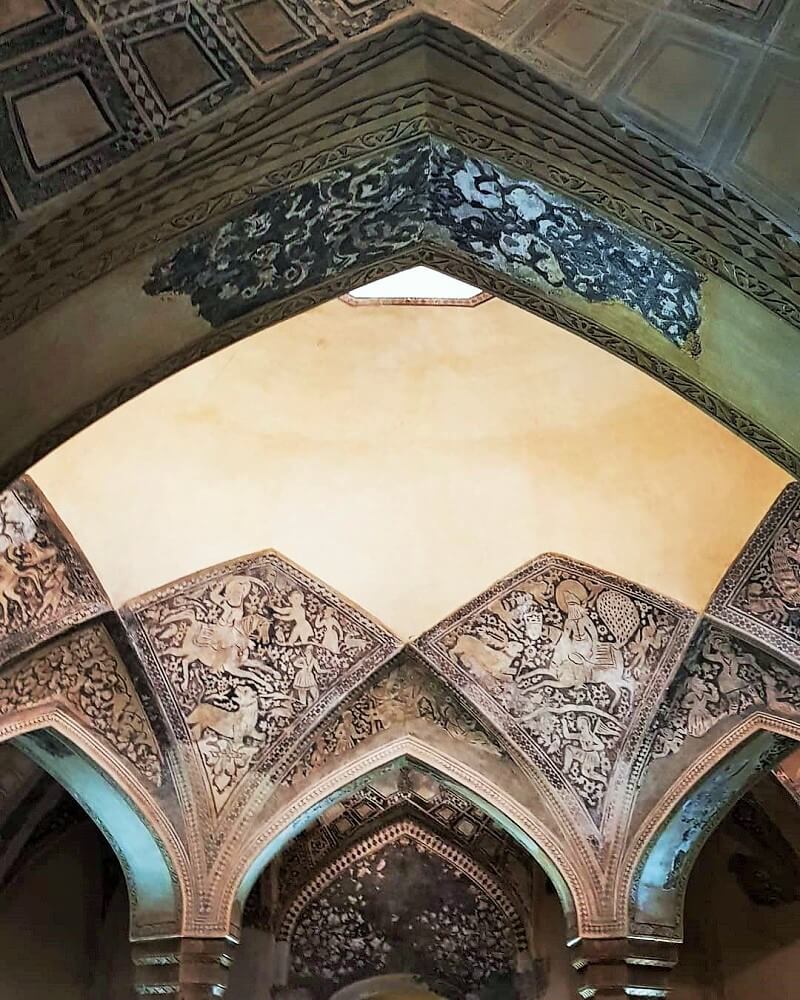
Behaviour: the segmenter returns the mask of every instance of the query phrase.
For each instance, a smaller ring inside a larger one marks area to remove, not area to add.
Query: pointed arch
[[[258,875],[287,843],[327,809],[385,769],[407,763],[430,772],[443,785],[454,788],[460,795],[476,804],[510,834],[544,868],[554,885],[564,910],[570,934],[580,934],[597,910],[597,881],[569,854],[569,838],[559,838],[535,815],[506,791],[484,775],[455,758],[411,735],[404,735],[360,753],[297,796],[276,813],[243,844],[232,867],[225,873],[217,894],[220,924],[229,927],[238,925],[243,904]]]
[[[494,902],[512,926],[518,951],[523,953],[527,947],[526,932],[515,903],[493,874],[457,845],[411,818],[403,818],[381,826],[329,860],[297,893],[289,903],[282,917],[276,936],[279,941],[289,941],[303,910],[327,888],[348,866],[379,851],[403,838],[408,838],[431,850],[464,874]]]
[[[693,866],[707,840],[736,803],[758,779],[794,750],[800,740],[800,720],[788,719],[770,711],[757,711],[738,722],[697,756],[662,795],[631,838],[620,873],[622,882],[618,892],[627,898],[629,933],[678,940],[682,937],[683,908],[686,890]]]
[[[0,481],[30,464],[98,416],[187,364],[241,337],[409,264],[428,263],[546,317],[641,367],[794,472],[799,468],[800,443],[788,399],[798,354],[789,326],[800,324],[799,259],[796,242],[753,205],[580,100],[477,39],[429,17],[414,17],[332,54],[323,70],[316,64],[142,155],[11,247],[0,264],[5,371],[31,371],[28,398],[36,398],[46,365],[18,362],[37,346],[62,373],[58,404],[36,410],[24,430],[19,424],[0,447]],[[308,207],[311,190],[321,212],[303,219],[304,231],[319,234],[344,203],[350,214],[343,231],[347,245],[332,268],[321,266],[326,246],[286,258],[289,241],[278,239],[272,276],[246,305],[229,287],[204,320],[190,311],[209,296],[204,280],[189,281],[201,247],[225,226],[225,238],[271,200],[274,225],[287,225],[289,213],[276,211],[287,194]],[[576,243],[593,252],[589,295],[570,287],[570,266],[544,238],[532,252],[529,238],[541,211],[565,211],[578,227]],[[95,334],[111,361],[73,382],[63,359],[84,333],[86,318],[125,300],[127,313]],[[508,203],[470,205],[482,217],[477,249],[451,210],[480,177],[503,195],[503,176],[520,196],[515,228],[503,220]],[[356,218],[349,195],[337,203],[337,193],[383,174],[395,210],[394,225],[374,213],[361,197]],[[636,249],[616,256],[627,267],[635,257],[642,270],[615,282],[599,248],[579,239],[581,217],[608,235],[605,244]],[[404,185],[397,166],[381,171],[381,164],[406,150],[420,162]],[[143,334],[157,319],[164,333],[155,346]],[[151,297],[178,292],[188,295],[181,306]],[[436,150],[447,146],[456,158],[443,165]],[[738,377],[743,356],[749,360],[748,380]],[[123,344],[143,348],[124,357]],[[392,85],[387,91],[385,66],[390,63]],[[656,299],[670,300],[669,317]],[[181,241],[156,258],[170,240]]]
[[[191,883],[186,852],[176,830],[150,789],[82,724],[63,708],[50,705],[9,714],[0,718],[0,743],[9,741],[37,763],[81,805],[109,843],[120,863],[126,879],[130,906],[130,932],[132,940],[180,934],[185,910],[190,906]]]

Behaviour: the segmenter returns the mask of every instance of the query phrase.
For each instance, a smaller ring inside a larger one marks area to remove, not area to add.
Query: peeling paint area
[[[326,279],[356,267],[377,263],[424,240],[463,254],[519,282],[550,294],[579,298],[588,303],[617,302],[629,307],[676,346],[695,345],[699,325],[700,275],[669,253],[527,179],[514,179],[490,161],[478,160],[438,140],[428,140],[355,165],[341,168],[291,188],[273,192],[216,229],[199,234],[154,268],[144,290],[149,294],[185,293],[214,328],[289,294],[313,288]]]
[[[468,157],[462,151],[435,141],[431,151],[431,223],[438,228],[442,238],[496,270],[548,290],[572,292],[591,303],[619,302],[631,308],[676,345],[683,346],[699,326],[700,275],[661,248],[637,238],[572,201],[548,191],[530,179],[514,179],[493,163]]]

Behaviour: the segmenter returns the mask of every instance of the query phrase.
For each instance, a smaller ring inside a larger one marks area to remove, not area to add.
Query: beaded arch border
[[[340,876],[347,868],[382,849],[405,838],[409,838],[437,855],[470,879],[501,911],[512,927],[515,943],[519,952],[527,950],[528,944],[524,924],[513,901],[495,877],[460,848],[411,819],[403,819],[394,822],[369,835],[331,860],[301,888],[287,908],[282,918],[277,935],[279,941],[290,941],[303,910]]]

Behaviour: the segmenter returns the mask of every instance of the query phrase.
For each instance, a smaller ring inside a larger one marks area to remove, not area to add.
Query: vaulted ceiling
[[[494,581],[540,553],[554,551],[603,567],[700,609],[789,477],[749,445],[641,372],[547,322],[496,299],[474,308],[351,306],[335,301],[268,329],[199,363],[103,418],[33,468],[31,475],[65,519],[116,604],[230,556],[275,547],[368,609],[403,637],[418,634]]]
[[[191,129],[232,101],[240,101],[317,61],[331,58],[338,49],[423,10],[480,36],[631,127],[654,135],[679,155],[745,193],[796,230],[800,222],[797,183],[800,152],[793,130],[785,128],[794,116],[800,85],[796,58],[800,41],[800,8],[795,0],[583,0],[368,0],[249,0],[15,0],[0,17],[0,89],[7,98],[0,112],[0,217],[11,235],[64,195],[185,129]]]

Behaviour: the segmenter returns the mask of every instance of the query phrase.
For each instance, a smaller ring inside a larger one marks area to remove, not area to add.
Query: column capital
[[[667,997],[669,992],[668,977],[678,958],[678,943],[652,941],[633,938],[614,938],[610,939],[584,939],[575,944],[572,963],[578,975],[578,997],[599,1000],[627,1000],[631,997],[648,997],[657,1000]]]
[[[228,983],[228,974],[233,958],[235,944],[228,939],[200,938],[170,938],[150,941],[133,942],[132,955],[135,973],[134,997],[172,996],[175,1000],[215,1000],[224,996]]]

